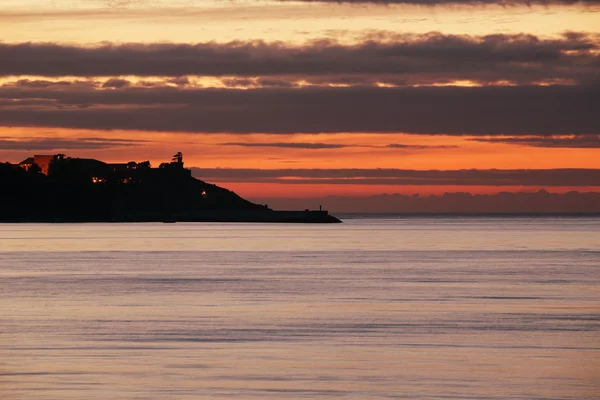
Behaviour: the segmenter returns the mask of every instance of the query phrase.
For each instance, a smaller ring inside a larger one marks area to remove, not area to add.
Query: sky
[[[149,160],[155,167],[180,150],[196,177],[232,189],[243,197],[296,205],[307,199],[373,197],[379,200],[363,207],[370,212],[381,208],[381,194],[438,195],[451,191],[492,196],[501,192],[536,192],[542,189],[555,193],[600,191],[600,0],[545,0],[372,0],[324,1],[209,0],[0,0],[0,161],[18,162],[34,154],[57,154],[115,162]]]

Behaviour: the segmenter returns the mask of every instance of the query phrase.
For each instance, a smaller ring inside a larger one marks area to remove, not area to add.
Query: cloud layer
[[[232,169],[223,169],[217,168],[207,169],[193,168],[193,175],[204,180],[240,182],[248,181],[293,184],[347,184],[376,185],[428,185],[465,186],[581,186],[600,186],[600,169],[567,169],[521,170],[414,170],[392,169]]]
[[[141,76],[180,76],[185,75],[255,77],[283,77],[287,80],[308,80],[312,82],[339,83],[354,85],[365,85],[384,82],[396,85],[429,84],[468,80],[479,83],[510,82],[520,84],[559,81],[582,83],[600,81],[600,40],[596,35],[570,33],[556,39],[545,39],[530,35],[490,35],[479,37],[433,33],[421,35],[375,32],[358,45],[344,45],[331,40],[321,40],[299,46],[282,43],[267,43],[260,41],[220,43],[180,44],[105,44],[93,47],[85,47],[43,43],[0,44],[0,75],[75,76],[83,77],[136,75]],[[127,81],[111,80],[107,87],[122,87]]]
[[[593,5],[600,4],[600,0],[277,0],[283,2],[299,1],[306,2],[330,3],[365,4],[400,5],[404,4],[422,6],[439,6],[450,5],[454,6],[458,5],[469,6],[484,6],[488,5],[509,6],[527,5],[525,6],[538,5],[548,6],[555,5]]]
[[[373,149],[378,148],[380,149],[385,148],[412,150],[447,149],[451,148],[455,148],[458,146],[453,146],[443,145],[439,146],[433,145],[415,145],[395,143],[384,145],[364,145],[350,144],[328,143],[286,142],[226,142],[218,145],[223,146],[250,147],[261,148],[285,148],[309,150],[334,149],[349,148],[369,148]]]
[[[578,135],[580,136],[557,137],[507,137],[485,138],[473,138],[474,141],[494,143],[516,144],[526,146],[548,148],[600,148],[600,135]]]
[[[392,5],[396,4],[400,5],[405,4],[411,5],[426,6],[460,5],[475,6],[496,5],[500,6],[537,5],[549,6],[554,5],[592,5],[600,3],[600,0],[276,0],[280,2],[312,2],[316,3],[351,4],[373,4]],[[149,2],[148,0],[96,0],[96,2],[102,3],[110,7],[122,7],[146,3],[151,4],[156,4],[156,1]]]
[[[75,139],[57,138],[20,138],[18,139],[6,137],[0,137],[0,150],[32,151],[37,150],[43,151],[54,150],[77,150],[104,149],[116,147],[128,147],[135,146],[149,142],[144,140],[116,139],[96,138],[92,137]]]
[[[330,87],[307,87],[299,89],[277,88],[243,90],[221,89],[149,88],[98,89],[77,85],[73,88],[0,87],[0,126],[29,126],[98,129],[123,129],[156,131],[258,133],[322,133],[365,132],[470,135],[600,135],[600,121],[596,104],[600,104],[600,86],[554,86],[484,87],[476,88],[454,87],[379,88],[367,87],[334,88]]]

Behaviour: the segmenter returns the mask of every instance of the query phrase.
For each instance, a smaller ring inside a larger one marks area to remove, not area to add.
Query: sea
[[[134,400],[243,399],[600,399],[600,217],[448,217],[348,216],[342,224],[149,223],[134,224],[0,224],[0,400],[130,399]]]

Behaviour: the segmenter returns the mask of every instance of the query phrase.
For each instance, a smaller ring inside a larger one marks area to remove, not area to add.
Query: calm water
[[[184,224],[0,224],[0,399],[317,399],[600,399],[600,218],[495,219],[491,218],[350,219],[340,225]]]

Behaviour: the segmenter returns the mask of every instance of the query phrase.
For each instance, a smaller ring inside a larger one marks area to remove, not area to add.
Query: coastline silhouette
[[[31,156],[18,164],[0,163],[0,176],[4,189],[0,201],[0,221],[7,222],[174,222],[292,222],[321,223],[342,222],[325,211],[275,211],[264,205],[256,204],[244,199],[228,189],[193,178],[189,169],[184,168],[183,155],[179,152],[173,156],[172,161],[160,164],[159,168],[152,168],[149,161],[112,164],[93,159],[71,158],[64,154]]]

